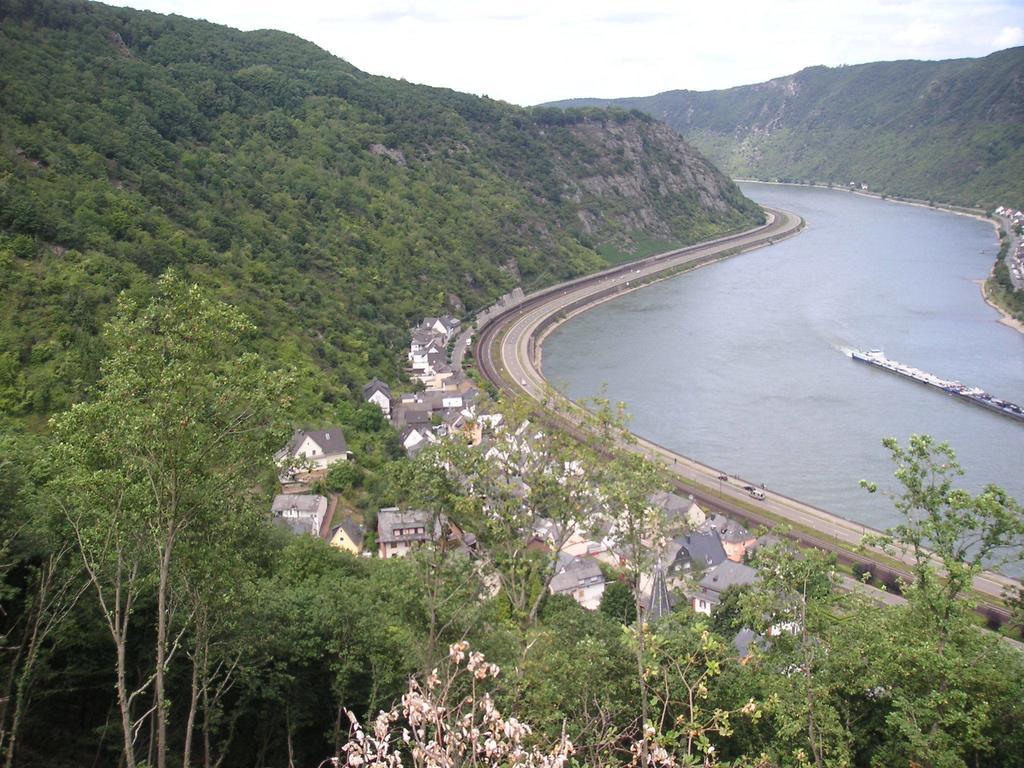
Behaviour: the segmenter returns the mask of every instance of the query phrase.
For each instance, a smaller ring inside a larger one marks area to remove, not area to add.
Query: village
[[[440,441],[457,438],[485,453],[486,460],[496,462],[521,499],[526,500],[525,464],[535,452],[531,442],[542,435],[526,423],[512,430],[502,414],[487,412],[488,399],[461,367],[473,332],[452,316],[428,317],[410,331],[408,376],[423,388],[407,394],[393,394],[389,385],[375,377],[362,388],[363,400],[378,407],[397,432],[402,449],[411,458]],[[337,494],[315,492],[318,483],[335,464],[354,460],[340,427],[296,430],[289,442],[276,455],[281,493],[274,498],[271,509],[273,522],[294,534],[317,537],[358,557],[403,558],[418,547],[444,545],[447,551],[486,565],[486,554],[479,549],[475,535],[431,510],[382,507],[376,513],[376,524],[368,529],[352,515],[341,512]],[[746,563],[755,547],[765,544],[739,524],[717,514],[710,515],[689,497],[665,491],[650,496],[648,502],[664,522],[668,536],[658,544],[648,540],[638,581],[642,610],[650,621],[684,605],[696,613],[710,615],[728,588],[753,584],[758,573]],[[638,562],[616,537],[613,515],[595,513],[584,523],[565,525],[541,516],[529,516],[521,531],[525,550],[553,561],[546,589],[551,595],[566,595],[588,610],[598,610],[607,586]],[[753,636],[741,632],[734,641],[742,655]],[[495,595],[501,586],[482,569],[483,579]]]
[[[1019,291],[1024,289],[1024,237],[1022,237],[1022,227],[1024,227],[1024,211],[1012,209],[1008,207],[1001,206],[996,208],[993,212],[1009,239],[1005,261],[1014,290]]]

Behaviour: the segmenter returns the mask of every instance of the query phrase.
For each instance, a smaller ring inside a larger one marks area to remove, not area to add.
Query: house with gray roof
[[[674,573],[685,571],[697,570],[701,571],[718,565],[727,559],[727,554],[716,532],[701,532],[696,531],[674,538],[671,543],[671,547],[666,551],[666,560],[669,564],[669,570]]]
[[[743,562],[748,551],[757,544],[757,539],[740,524],[717,513],[702,529],[716,533],[721,541],[728,558],[736,562]]]
[[[322,472],[335,463],[347,460],[351,458],[343,432],[339,426],[318,430],[296,430],[287,445],[275,454],[275,461],[281,469],[280,473],[282,482],[287,482],[299,476]]]
[[[371,381],[362,387],[362,393],[364,401],[373,403],[379,407],[386,417],[390,418],[391,410],[391,391],[389,386],[384,382],[375,377]]]
[[[414,352],[418,352],[424,350],[427,346],[434,345],[438,342],[439,336],[437,332],[428,328],[417,327],[411,330],[411,336],[410,349]]]
[[[273,522],[287,529],[296,534],[320,537],[322,528],[327,514],[328,506],[328,501],[326,497],[320,495],[306,494],[279,494],[273,499],[272,508]]]
[[[381,508],[378,514],[377,527],[377,538],[378,556],[382,558],[404,557],[414,547],[425,542],[436,541],[441,532],[435,529],[441,525],[430,512],[418,510],[400,510],[396,507]]]
[[[407,426],[400,432],[399,437],[400,442],[408,457],[413,458],[420,452],[428,446],[439,441],[428,422],[427,426],[411,425]]]
[[[695,502],[692,497],[684,497],[674,493],[663,491],[652,494],[649,498],[650,503],[664,512],[665,518],[670,528],[675,530],[694,529],[705,523],[706,519],[705,513]]]
[[[437,317],[425,317],[416,330],[424,330],[433,332],[442,335],[446,343],[460,326],[460,320],[450,315],[445,315]]]
[[[446,340],[438,334],[428,331],[418,331],[414,330],[408,357],[411,369],[417,373],[431,372],[429,357],[439,355],[445,360]]]
[[[574,557],[561,553],[558,558],[557,572],[549,584],[549,591],[553,594],[564,594],[573,597],[579,605],[589,610],[595,610],[599,607],[605,584],[604,576],[597,562],[590,557]]]
[[[419,403],[412,402],[402,404],[400,409],[396,410],[396,417],[395,421],[397,426],[423,426],[430,427],[432,419],[432,411],[429,406]]]
[[[364,535],[362,526],[349,516],[345,516],[338,525],[333,526],[330,531],[330,545],[357,555],[361,553],[364,542]]]
[[[690,500],[671,492],[665,491],[660,491],[651,495],[648,500],[652,505],[662,510],[668,516],[676,517],[684,515],[690,504]]]
[[[709,571],[699,583],[698,588],[691,597],[691,604],[694,611],[710,615],[712,609],[720,601],[722,593],[731,586],[744,586],[756,583],[758,576],[756,570],[746,565],[729,560],[725,560],[717,566]]]

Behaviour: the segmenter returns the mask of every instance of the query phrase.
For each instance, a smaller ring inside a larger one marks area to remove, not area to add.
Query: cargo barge
[[[1024,410],[1019,405],[993,396],[981,389],[962,384],[956,381],[946,380],[932,374],[886,358],[881,350],[873,349],[867,352],[856,350],[846,350],[847,354],[854,360],[870,364],[944,391],[953,396],[1019,421],[1024,422]]]

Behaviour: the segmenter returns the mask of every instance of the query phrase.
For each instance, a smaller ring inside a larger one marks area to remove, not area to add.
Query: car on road
[[[756,489],[751,485],[743,485],[743,490],[749,493],[751,493]]]
[[[764,491],[758,488],[751,488],[748,492],[751,497],[758,500],[765,500],[765,495]]]
[[[728,481],[728,476],[724,474],[719,474],[716,478],[720,481]]]

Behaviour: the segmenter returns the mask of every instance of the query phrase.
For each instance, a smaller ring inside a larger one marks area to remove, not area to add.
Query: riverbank
[[[550,320],[543,326],[535,337],[534,355],[536,368],[542,375],[543,342],[562,325],[570,320],[603,304],[659,282],[670,279],[678,275],[715,264],[745,251],[745,249],[735,249],[660,271],[654,274],[630,281],[624,288],[563,311]],[[805,219],[799,218],[796,227],[771,239],[767,245],[774,245],[800,233],[806,225]],[[770,218],[766,225],[774,224],[774,214],[769,214]]]
[[[1000,313],[1000,318],[999,322],[1013,329],[1024,335],[1024,323],[1016,318],[990,296],[988,288],[989,279],[993,279],[990,274],[990,278],[980,282],[981,293],[984,301],[990,306]]]
[[[734,178],[733,182],[764,184],[778,186],[806,187],[843,192],[890,202],[930,209],[941,210],[990,222],[998,229],[998,224],[982,209],[945,203],[940,203],[859,189],[852,189],[847,187],[824,184],[813,182],[805,183],[770,181],[758,179],[750,179]]]

